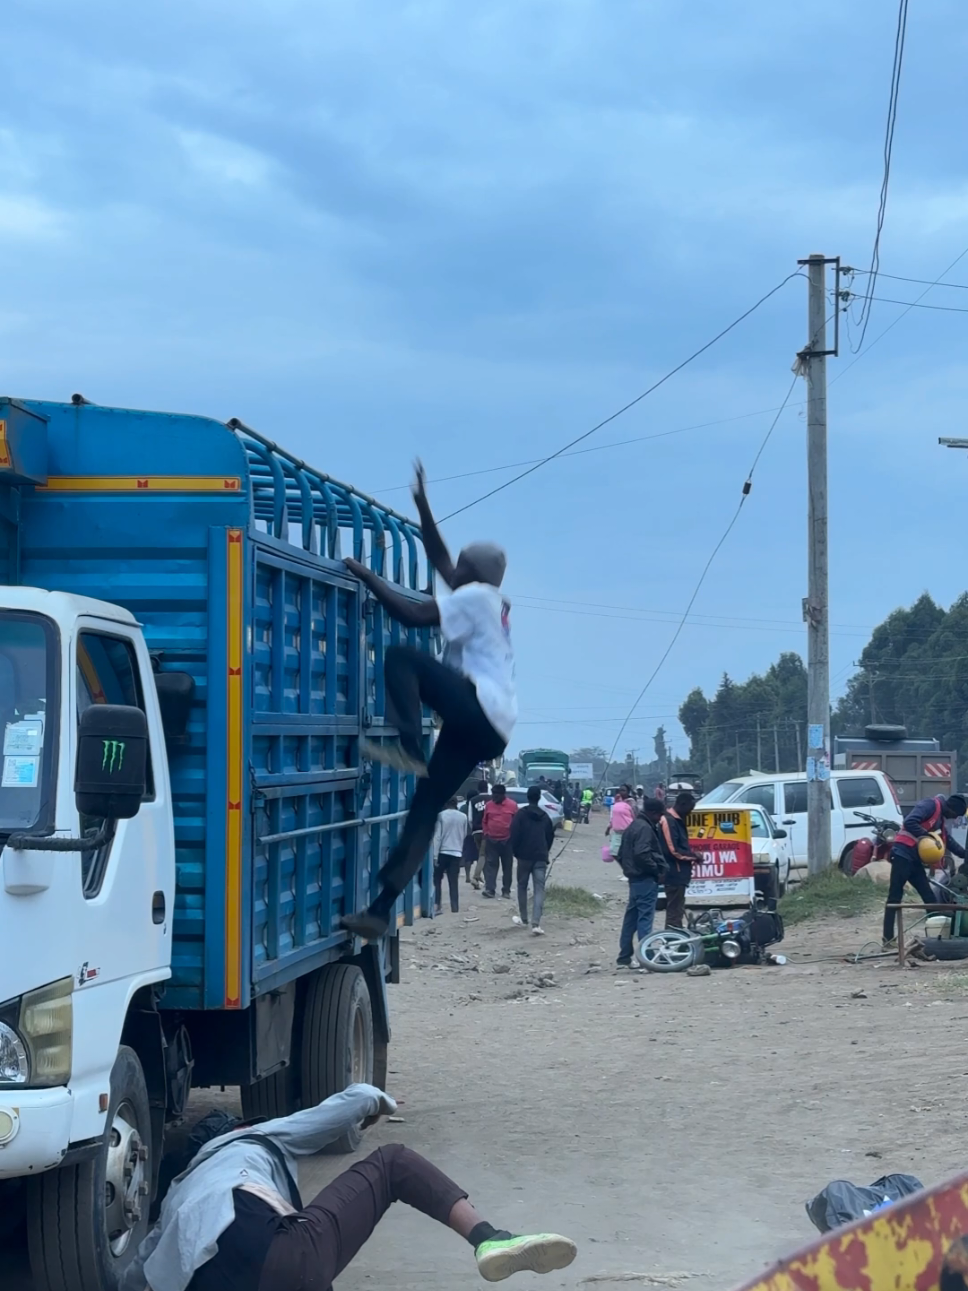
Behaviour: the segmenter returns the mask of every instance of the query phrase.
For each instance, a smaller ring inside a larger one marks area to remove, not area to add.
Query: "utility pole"
[[[797,751],[797,770],[803,772],[803,761],[801,741],[801,724],[799,720],[795,722],[795,727]]]
[[[808,343],[800,355],[800,370],[806,373],[807,392],[808,544],[808,593],[803,606],[808,642],[807,751],[808,875],[823,873],[831,864],[831,833],[829,779],[829,687],[827,440],[827,398],[826,359],[828,352],[826,340],[826,257],[815,253],[806,261],[808,268]],[[834,312],[839,317],[840,299],[835,290]]]
[[[712,770],[711,753],[710,733],[707,726],[705,733],[706,739],[706,752],[707,774],[711,774]]]
[[[736,731],[735,738],[736,760],[737,775],[741,775],[740,750],[740,742],[739,733]]]
[[[773,727],[774,747],[775,772],[779,774],[780,770],[779,742],[778,737],[778,724],[775,722]]]
[[[757,770],[762,772],[762,748],[761,731],[760,716],[757,714],[756,721],[757,755]]]

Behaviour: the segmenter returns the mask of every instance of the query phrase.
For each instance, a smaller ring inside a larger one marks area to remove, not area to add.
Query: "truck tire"
[[[30,1181],[28,1200],[28,1246],[35,1291],[118,1291],[120,1280],[148,1230],[152,1171],[150,1111],[142,1065],[134,1049],[121,1045],[111,1075],[111,1094],[103,1146],[96,1156],[77,1165],[51,1170]]]
[[[324,967],[314,974],[308,986],[304,1011],[300,1061],[302,1105],[309,1108],[356,1082],[374,1083],[374,1039],[371,1001],[363,972],[356,965],[336,964]],[[356,1150],[362,1140],[362,1131],[354,1126],[325,1150],[332,1154],[345,1154]]]
[[[241,1087],[240,1092],[243,1118],[248,1121],[258,1118],[273,1119],[289,1115],[300,1109],[296,1076],[292,1060],[288,1066],[262,1079]]]

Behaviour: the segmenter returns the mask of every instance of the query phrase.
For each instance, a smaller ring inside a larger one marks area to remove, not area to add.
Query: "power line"
[[[635,406],[722,339],[794,278],[804,276],[797,270],[792,272],[716,335],[665,374],[639,395],[588,430],[520,473],[470,502],[458,508],[441,519],[442,523],[460,514],[509,487],[565,453]]]
[[[775,407],[755,411],[651,434],[633,437],[622,441],[615,441],[569,452],[562,452],[559,456],[566,457],[597,453],[616,448],[673,436],[697,430],[730,423],[776,412]],[[471,471],[463,471],[444,477],[436,477],[426,480],[428,484],[448,482],[525,466],[538,465],[549,459],[538,458],[517,461]],[[376,496],[395,491],[409,490],[412,486],[405,484],[386,488],[375,488],[369,491]]]
[[[740,501],[733,515],[705,564],[689,600],[669,643],[649,677],[636,698],[620,728],[605,765],[610,763],[627,726],[639,704],[669,656],[684,628],[685,624],[715,558],[726,541],[737,521],[752,487],[753,473],[778,419],[789,400],[798,379],[795,375],[780,408],[755,457],[743,485]]]
[[[910,302],[905,310],[894,319],[882,332],[878,334],[870,344],[857,352],[855,357],[829,382],[831,386],[838,381],[894,328],[913,308],[917,306],[932,289],[943,284],[942,280],[968,253],[967,245],[933,282],[927,285],[925,289],[914,302]]]
[[[908,0],[899,0],[898,14],[883,156],[883,172],[867,291],[862,304],[859,324],[861,330],[859,340],[854,352],[859,352],[863,345],[870,317],[874,289],[879,268],[880,241],[885,221],[898,102],[901,71],[905,44],[908,9]]]
[[[946,312],[963,312],[968,313],[968,307],[957,307],[927,304],[923,304],[918,301],[911,302],[879,297],[869,297],[869,299],[882,303],[888,303],[906,306],[910,309],[916,308]]]
[[[968,284],[952,283],[942,283],[937,280],[932,281],[918,278],[888,274],[880,269],[877,274],[879,278],[911,283],[919,285],[940,286],[951,289],[968,290]],[[870,271],[850,269],[850,273],[862,276],[868,276]]]

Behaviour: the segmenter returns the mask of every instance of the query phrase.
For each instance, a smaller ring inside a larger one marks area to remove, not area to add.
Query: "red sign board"
[[[697,809],[687,821],[691,849],[701,858],[693,866],[692,879],[687,890],[687,903],[691,906],[725,906],[751,903],[755,892],[751,823],[748,809]]]

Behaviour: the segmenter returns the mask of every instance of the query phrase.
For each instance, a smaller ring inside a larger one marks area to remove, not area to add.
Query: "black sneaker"
[[[388,931],[389,923],[387,919],[367,911],[343,916],[340,920],[340,926],[350,932],[367,940],[374,941],[383,937]]]

